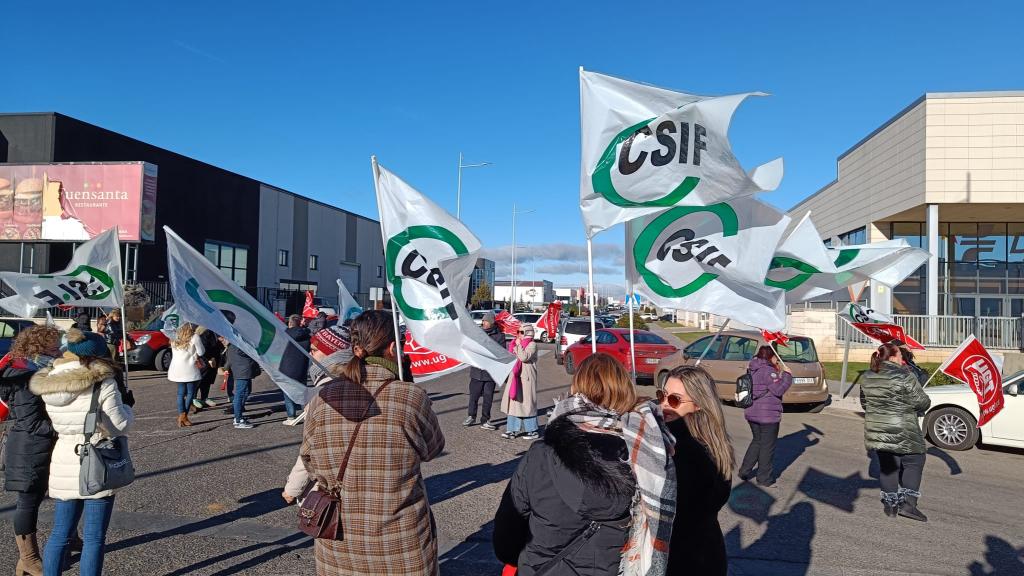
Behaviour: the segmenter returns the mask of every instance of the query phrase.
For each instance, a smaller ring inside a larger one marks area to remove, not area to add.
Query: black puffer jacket
[[[565,418],[558,418],[548,425],[543,442],[535,442],[522,460],[507,487],[496,515],[493,540],[496,556],[504,563],[518,565],[518,576],[533,576],[595,521],[601,525],[589,539],[574,544],[575,549],[547,572],[547,576],[613,576],[618,573],[621,549],[627,540],[630,508],[635,487],[635,480],[629,467],[627,447],[622,439],[614,435],[585,433]]]
[[[280,363],[280,369],[281,373],[303,384],[306,382],[309,364],[309,357],[302,351],[309,352],[311,343],[311,330],[300,326],[286,329],[286,333],[298,344],[298,348],[290,343],[285,350]]]
[[[918,414],[927,410],[931,402],[930,398],[924,391],[916,376],[906,367],[886,361],[877,374],[870,370],[863,373],[860,380],[862,406],[865,412],[865,445],[868,450],[876,450],[900,454],[923,454],[926,448],[923,434],[918,422]]]
[[[506,347],[505,338],[504,334],[496,325],[492,324],[491,328],[484,331],[488,336],[504,350]],[[494,382],[494,380],[487,371],[476,367],[471,367],[470,372],[470,379],[485,382]]]
[[[57,437],[46,412],[45,403],[28,389],[29,379],[40,368],[35,364],[23,359],[16,359],[0,371],[0,396],[9,404],[11,412],[8,423],[8,437],[5,452],[5,487],[6,491],[35,492],[45,490],[47,486],[51,454]]]

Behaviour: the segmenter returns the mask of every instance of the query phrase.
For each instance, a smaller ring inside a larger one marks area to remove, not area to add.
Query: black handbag
[[[124,487],[133,482],[135,478],[134,466],[130,456],[127,437],[122,435],[112,439],[106,438],[95,444],[90,443],[91,436],[95,433],[100,411],[98,399],[102,383],[96,383],[93,388],[89,412],[86,417],[84,429],[85,442],[75,447],[76,454],[80,457],[79,488],[80,496],[91,496],[103,491]]]

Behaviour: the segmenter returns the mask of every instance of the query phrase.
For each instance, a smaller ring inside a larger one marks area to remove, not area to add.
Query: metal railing
[[[1020,350],[1024,344],[1022,340],[1023,319],[1019,317],[979,317],[939,315],[935,316],[921,315],[893,315],[893,321],[904,329],[907,334],[927,347],[945,347],[954,348],[960,345],[968,335],[973,334],[987,348]],[[861,344],[872,345],[876,343],[837,316],[836,321],[836,340],[843,343],[849,339],[852,344]]]

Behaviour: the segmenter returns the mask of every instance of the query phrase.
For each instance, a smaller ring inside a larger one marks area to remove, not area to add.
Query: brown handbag
[[[315,480],[311,479],[300,497],[300,504],[298,512],[299,520],[299,529],[304,533],[314,538],[320,538],[332,540],[343,540],[343,531],[340,520],[340,497],[326,491],[313,489],[317,484]],[[340,486],[343,480],[349,459],[357,436],[363,423],[366,419],[370,409],[379,393],[394,380],[389,380],[378,387],[371,400],[367,405],[353,432],[337,476],[337,482]]]

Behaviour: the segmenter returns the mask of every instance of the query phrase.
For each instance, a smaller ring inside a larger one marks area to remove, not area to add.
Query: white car
[[[931,400],[931,406],[925,415],[923,429],[930,440],[938,447],[950,450],[969,450],[980,440],[989,445],[1024,448],[1024,370],[1004,379],[1004,409],[979,429],[977,425],[979,410],[977,395],[965,384],[930,387],[925,389]]]
[[[536,325],[539,320],[543,317],[543,313],[517,313],[512,316],[522,324],[530,324],[534,326],[535,336],[542,342],[546,342],[548,338],[547,332],[538,328]]]

